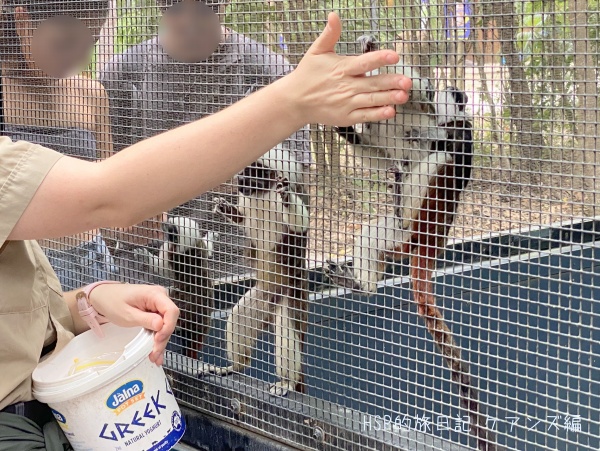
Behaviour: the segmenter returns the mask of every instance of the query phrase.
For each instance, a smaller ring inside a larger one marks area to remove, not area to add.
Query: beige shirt
[[[62,295],[60,284],[38,243],[34,241],[7,241],[8,236],[28,205],[36,191],[53,165],[63,156],[59,153],[41,146],[22,141],[13,142],[7,137],[0,137],[0,409],[16,402],[33,400],[31,375],[39,361],[43,347],[57,340],[56,351],[62,348],[73,336],[74,327],[68,307]]]

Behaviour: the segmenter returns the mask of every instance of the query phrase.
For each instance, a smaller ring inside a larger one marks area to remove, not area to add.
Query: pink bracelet
[[[82,319],[87,323],[89,327],[98,337],[103,338],[104,334],[99,325],[109,322],[106,318],[97,312],[91,304],[90,299],[91,292],[100,285],[105,284],[118,284],[123,283],[118,281],[98,281],[87,286],[77,293],[76,297],[79,313]]]

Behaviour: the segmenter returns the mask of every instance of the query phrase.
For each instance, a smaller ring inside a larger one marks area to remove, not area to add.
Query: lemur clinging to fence
[[[472,385],[468,366],[461,358],[461,353],[437,306],[431,279],[438,255],[444,248],[453,222],[461,195],[471,179],[473,151],[472,123],[465,113],[467,95],[452,86],[436,94],[428,80],[420,77],[417,71],[401,63],[386,69],[412,77],[413,85],[409,102],[397,107],[397,116],[389,121],[337,128],[340,135],[354,145],[355,152],[372,169],[390,169],[395,174],[394,189],[394,211],[380,219],[374,224],[365,224],[353,247],[352,266],[329,263],[328,273],[334,283],[356,291],[376,292],[378,280],[382,280],[386,257],[397,261],[410,257],[410,273],[414,298],[418,306],[418,312],[452,372],[452,378],[458,384],[463,407],[468,410],[471,420],[470,431],[477,440],[480,450],[496,450],[494,434],[487,429],[485,415],[479,411],[476,391]],[[364,36],[359,39],[364,52],[375,50],[377,46],[373,36]]]
[[[233,205],[222,199],[215,199],[215,210],[233,223],[242,225],[250,243],[248,255],[252,267],[255,272],[256,283],[236,304],[229,315],[226,328],[227,355],[232,365],[221,368],[206,364],[203,372],[223,375],[232,372],[239,372],[249,365],[252,351],[259,334],[273,325],[275,338],[275,367],[280,380],[270,387],[270,393],[284,397],[290,390],[303,391],[302,356],[308,311],[307,249],[308,239],[309,213],[299,181],[301,166],[288,149],[277,146],[237,176],[238,190],[238,205]]]
[[[169,218],[163,226],[165,241],[159,251],[158,257],[153,255],[142,247],[135,252],[143,256],[153,272],[169,278],[173,283],[168,292],[180,309],[180,317],[178,323],[178,333],[182,339],[182,344],[188,357],[198,359],[198,355],[202,348],[206,335],[210,332],[211,315],[214,309],[214,299],[213,278],[208,266],[209,260],[212,254],[216,233],[212,232],[203,233],[198,223],[191,218],[177,216]]]

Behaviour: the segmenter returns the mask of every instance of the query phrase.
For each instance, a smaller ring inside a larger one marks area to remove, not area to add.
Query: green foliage
[[[121,53],[131,46],[142,42],[149,39],[157,34],[160,17],[160,12],[154,0],[117,0],[117,26],[114,47],[115,54]]]
[[[232,2],[228,8],[225,23],[237,31],[245,34],[260,42],[279,42],[279,35],[283,36],[286,44],[297,42],[308,44],[303,35],[305,32],[320,33],[325,25],[329,11],[337,11],[343,22],[343,33],[337,50],[342,53],[355,53],[354,43],[360,35],[375,32],[382,43],[394,40],[396,33],[402,29],[401,8],[388,6],[385,0],[377,0],[374,4],[369,0],[285,0],[280,2],[253,1],[249,2]],[[274,51],[283,51],[279,45],[275,45]]]
[[[516,45],[528,84],[533,95],[532,102],[536,118],[540,123],[546,139],[550,139],[558,123],[564,123],[569,130],[560,130],[560,132],[574,132],[569,121],[564,120],[575,107],[575,74],[573,66],[574,58],[574,48],[567,18],[568,2],[555,0],[545,1],[518,2],[515,9],[520,20],[520,30],[516,36]],[[558,118],[554,117],[558,110],[566,117]]]
[[[588,33],[594,54],[594,62],[597,67],[600,63],[600,0],[590,0],[588,4],[588,26],[589,24]]]
[[[157,34],[160,17],[160,11],[154,0],[117,0],[117,24],[116,26],[113,53],[118,54],[123,52],[130,46],[135,45],[149,39]],[[86,69],[84,73],[93,78],[96,76],[96,66],[99,52],[107,50],[101,49],[99,42],[94,48],[89,66]]]

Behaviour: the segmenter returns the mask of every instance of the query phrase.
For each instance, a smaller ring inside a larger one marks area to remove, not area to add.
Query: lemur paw
[[[233,373],[233,366],[220,367],[218,366],[205,363],[201,363],[203,364],[200,366],[198,375],[199,377],[212,375],[223,376]]]
[[[284,177],[278,177],[276,186],[275,190],[281,198],[284,203],[288,202],[289,200],[289,187],[290,183],[288,179]]]
[[[396,163],[395,163],[389,168],[388,168],[387,172],[394,175],[395,183],[400,182],[404,173],[403,169]]]
[[[281,381],[279,382],[273,383],[269,385],[269,393],[273,396],[284,397],[288,395],[290,391],[294,391],[293,383],[290,381]]]
[[[287,178],[283,177],[278,177],[277,180],[276,188],[276,192],[279,194],[284,194],[288,191],[289,187],[289,181]]]
[[[327,265],[324,269],[325,273],[329,278],[333,284],[353,291],[363,291],[360,282],[356,280],[353,270],[347,263],[339,264],[333,262],[329,260],[326,260]]]
[[[213,201],[215,205],[213,208],[213,212],[220,215],[227,220],[235,224],[241,224],[244,220],[244,216],[240,212],[237,207],[226,200],[226,199],[218,197],[214,197]]]
[[[153,254],[147,249],[143,247],[136,247],[133,251],[135,261],[139,262],[144,265],[148,267],[153,274],[160,274],[160,261],[159,257]]]
[[[377,40],[375,36],[370,34],[360,36],[357,40],[361,47],[362,53],[366,53],[371,52],[378,50],[378,44]]]
[[[225,198],[217,197],[216,196],[213,200],[214,203],[213,212],[218,214],[225,215],[228,209],[231,205]]]

